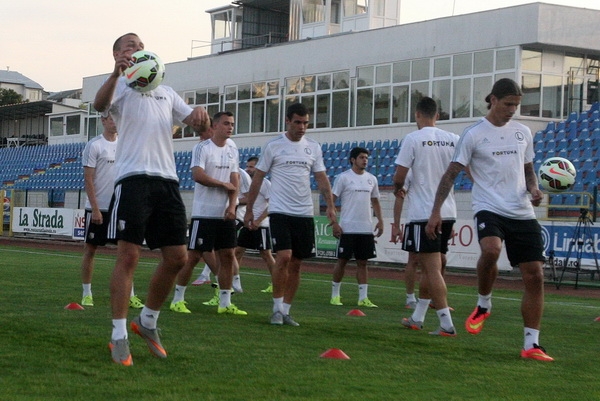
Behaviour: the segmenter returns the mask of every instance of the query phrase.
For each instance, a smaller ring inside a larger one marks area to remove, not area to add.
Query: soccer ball
[[[576,177],[576,169],[570,161],[561,157],[551,157],[542,162],[539,171],[539,178],[541,186],[546,190],[552,192],[560,192],[572,188]]]
[[[123,72],[128,86],[133,89],[142,92],[150,91],[158,87],[164,78],[165,70],[165,66],[159,57],[154,53],[144,50],[135,52],[132,56],[132,63],[134,63]]]

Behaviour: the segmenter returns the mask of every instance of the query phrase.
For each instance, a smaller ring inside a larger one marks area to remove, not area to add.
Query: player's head
[[[213,137],[220,135],[231,136],[233,132],[235,122],[233,113],[229,111],[221,111],[216,113],[215,113],[212,119],[212,123]]]
[[[289,106],[288,107],[286,111],[286,117],[289,121],[293,118],[294,114],[302,117],[306,116],[310,113],[308,109],[304,104],[300,103],[294,103]]]
[[[252,178],[256,169],[255,168],[255,167],[259,159],[257,156],[251,156],[251,157],[247,159],[246,164],[245,170]]]
[[[103,126],[104,132],[108,134],[112,134],[116,133],[116,124],[110,114],[106,115],[108,116],[101,116],[100,120]]]
[[[369,155],[369,151],[365,148],[361,147],[354,147],[350,152],[349,158],[349,162],[353,169],[363,170],[367,167]]]
[[[134,33],[128,33],[123,35],[116,39],[113,45],[113,56],[116,58],[119,54],[126,53],[130,55],[137,51],[144,49],[144,45],[138,35]]]
[[[294,103],[287,108],[286,115],[286,122],[287,128],[286,137],[290,140],[296,142],[300,141],[305,133],[308,127],[309,123],[309,119],[308,108],[304,105],[300,103]]]
[[[423,117],[431,119],[436,118],[438,111],[437,104],[435,100],[431,97],[425,96],[419,100],[416,106],[416,113],[420,113]]]
[[[495,82],[495,83],[490,94],[486,96],[485,100],[488,104],[487,108],[491,110],[493,99],[500,100],[508,96],[517,96],[522,97],[523,95],[522,91],[518,84],[514,80],[507,78],[503,78]]]

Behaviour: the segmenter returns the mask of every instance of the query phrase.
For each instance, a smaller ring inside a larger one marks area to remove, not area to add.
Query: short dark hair
[[[259,158],[258,156],[252,156],[248,158],[246,162],[247,163],[253,161],[254,161],[258,162]]]
[[[349,160],[354,159],[356,159],[360,154],[365,153],[370,156],[370,152],[365,148],[361,147],[355,147],[350,151]],[[353,163],[351,162],[350,162],[351,164]]]
[[[139,38],[139,36],[135,33],[130,32],[120,36],[120,37],[116,39],[113,45],[113,52],[115,52],[119,50],[120,48],[120,42],[125,36],[129,36],[131,35],[135,36]]]
[[[225,115],[225,116],[232,117],[234,116],[232,112],[230,111],[220,111],[216,113],[215,113],[212,118],[211,126],[216,123],[219,122],[220,118]]]
[[[503,78],[495,82],[495,83],[490,94],[486,96],[485,100],[488,104],[488,109],[492,108],[491,107],[491,95],[495,96],[497,99],[501,99],[507,96],[523,96],[522,90],[519,86],[514,80],[507,78]]]
[[[294,103],[289,106],[288,107],[286,111],[286,116],[288,120],[291,120],[294,114],[298,115],[299,116],[305,116],[309,114],[309,110],[308,110],[307,106],[301,103]]]
[[[421,98],[416,105],[416,111],[417,111],[430,118],[434,118],[438,111],[437,104],[435,100],[430,97],[426,96]]]

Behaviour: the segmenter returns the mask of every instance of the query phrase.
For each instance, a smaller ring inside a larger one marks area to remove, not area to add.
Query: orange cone
[[[354,310],[350,310],[347,314],[347,316],[366,316],[366,314],[360,310],[358,309],[352,309]]]
[[[598,317],[596,318],[595,319],[596,322],[600,322],[600,317]]]
[[[340,359],[350,359],[350,357],[341,350],[336,348],[332,348],[320,355],[321,358]]]
[[[71,303],[70,303],[64,307],[64,309],[71,310],[84,310],[84,307],[79,304],[75,302]]]

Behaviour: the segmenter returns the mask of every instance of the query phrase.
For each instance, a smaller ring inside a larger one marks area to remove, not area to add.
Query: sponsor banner
[[[4,190],[0,191],[0,196],[3,200],[3,215],[2,220],[3,224],[9,224],[10,222],[10,212],[11,200],[12,190]],[[0,233],[2,230],[2,228],[0,228]]]
[[[73,221],[72,238],[79,240],[84,240],[85,230],[85,209],[74,209],[73,212]]]
[[[323,216],[314,216],[315,228],[316,256],[322,258],[336,258],[337,254],[337,240],[332,233],[332,227],[328,225],[329,221],[327,217]]]
[[[73,209],[42,208],[17,207],[13,208],[12,223],[12,232],[29,233],[72,236],[73,220]]]
[[[578,223],[548,222],[541,222],[546,255],[548,256],[554,253],[554,261],[556,267],[564,267],[566,262],[567,267],[576,267],[578,262],[582,269],[596,269],[598,261],[597,253],[600,245],[600,225],[596,225],[589,220],[581,219]]]

